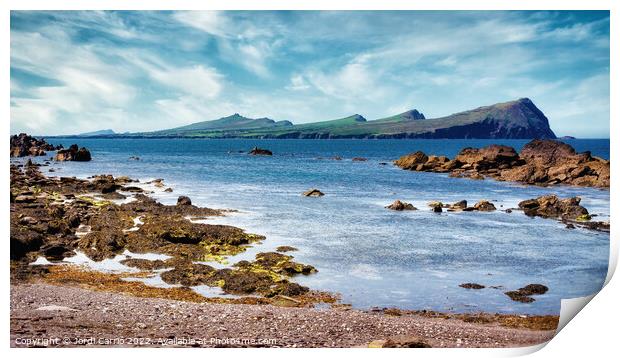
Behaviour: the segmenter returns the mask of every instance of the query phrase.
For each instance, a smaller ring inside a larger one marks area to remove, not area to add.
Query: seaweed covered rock
[[[293,257],[291,256],[275,252],[268,252],[266,253],[260,253],[256,255],[256,260],[252,263],[257,267],[277,273],[289,276],[300,274],[307,275],[318,271],[313,266],[297,263],[293,261]]]
[[[535,295],[540,295],[544,294],[548,291],[548,287],[544,285],[540,284],[529,284],[515,291],[509,291],[504,293],[508,296],[514,301],[526,303],[530,303],[536,300],[530,296]]]
[[[213,267],[203,264],[191,264],[180,265],[171,270],[163,272],[161,275],[163,281],[169,284],[180,284],[184,286],[188,286],[207,285],[216,286],[215,281],[212,277],[216,271]]]
[[[106,231],[93,231],[80,238],[77,244],[78,249],[86,254],[90,258],[95,261],[101,261],[107,258],[112,258],[123,252],[127,242],[125,237],[121,233]]]

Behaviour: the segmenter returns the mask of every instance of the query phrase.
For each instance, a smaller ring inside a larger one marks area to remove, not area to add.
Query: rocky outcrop
[[[537,198],[523,201],[518,204],[519,208],[523,210],[526,215],[531,216],[538,216],[548,218],[554,218],[585,221],[590,220],[590,216],[587,209],[580,205],[581,198],[575,197],[563,199],[558,198],[556,195],[545,195]]]
[[[251,155],[260,155],[271,156],[274,154],[269,150],[256,147],[255,147],[248,153]]]
[[[25,133],[21,133],[18,135],[14,135],[10,137],[10,156],[13,157],[36,156],[42,156],[46,155],[46,151],[51,151],[59,149],[62,149],[62,144],[56,147],[48,143],[43,139],[38,139]]]
[[[385,207],[388,209],[397,211],[412,210],[418,210],[412,204],[400,201],[401,200],[396,200],[391,204]]]
[[[501,145],[492,145],[482,148],[464,148],[452,161],[445,157],[429,156],[419,151],[402,157],[393,163],[399,167],[406,170],[448,173],[453,177],[461,177],[475,179],[493,178],[497,180],[521,182],[526,184],[543,185],[562,184],[595,187],[609,187],[610,179],[610,161],[591,156],[590,152],[578,153],[570,145],[554,140],[533,140],[524,146],[519,154],[513,148]]]
[[[78,148],[77,144],[73,144],[67,149],[58,150],[55,157],[55,161],[91,161],[91,154],[88,149],[84,147]]]

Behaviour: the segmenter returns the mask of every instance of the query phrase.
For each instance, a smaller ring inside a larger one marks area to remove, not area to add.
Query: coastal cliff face
[[[428,156],[420,151],[404,156],[394,162],[396,166],[408,170],[447,173],[454,177],[465,177],[479,180],[489,177],[503,181],[513,181],[527,184],[544,185],[564,184],[580,186],[609,188],[610,182],[610,161],[592,156],[590,152],[578,153],[568,144],[552,140],[533,140],[524,146],[519,154],[512,147],[500,145],[492,145],[482,148],[465,148],[452,160],[444,156]]]
[[[428,118],[418,110],[414,109],[389,117],[373,120],[369,120],[358,114],[338,119],[301,124],[294,124],[289,121],[276,121],[266,118],[251,119],[237,114],[210,121],[200,122],[181,127],[151,132],[116,135],[103,135],[102,137],[172,138],[185,137],[210,138],[306,139],[394,139],[409,138],[462,139],[472,138],[483,139],[556,139],[555,133],[551,129],[547,118],[528,97],[516,100],[482,107],[438,118]]]

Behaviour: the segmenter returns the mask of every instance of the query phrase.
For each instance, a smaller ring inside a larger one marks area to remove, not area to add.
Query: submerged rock
[[[417,210],[417,208],[412,205],[412,204],[404,202],[399,201],[401,200],[396,200],[391,204],[385,207],[386,208],[392,210],[398,211],[411,210]]]
[[[485,287],[486,286],[482,285],[475,283],[463,283],[458,286],[467,289],[476,289],[476,290],[480,289],[484,289]]]
[[[276,249],[277,252],[284,252],[297,251],[298,249],[294,247],[290,246],[278,246]]]

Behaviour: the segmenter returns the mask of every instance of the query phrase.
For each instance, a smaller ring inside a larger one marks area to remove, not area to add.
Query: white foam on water
[[[145,223],[141,220],[142,216],[139,216],[133,219],[134,225],[132,228],[126,229],[123,230],[124,233],[138,231],[140,226],[144,224]]]
[[[370,280],[381,280],[382,278],[376,268],[370,265],[364,264],[359,264],[354,266],[353,266],[349,272],[350,275],[358,278]]]
[[[32,266],[41,265],[53,265],[53,263],[48,260],[44,257],[40,256],[33,262],[29,263],[29,265],[34,265]]]
[[[130,250],[126,250],[121,254],[128,258],[143,259],[151,261],[161,260],[164,261],[168,259],[172,258],[172,256],[156,253],[135,253],[128,251]]]
[[[182,287],[182,285],[176,284],[169,284],[161,279],[160,272],[156,272],[156,273],[150,276],[146,277],[126,277],[121,279],[129,282],[141,282],[148,286],[160,288],[171,288]],[[167,270],[162,270],[165,271]]]
[[[76,250],[75,253],[77,254],[74,256],[65,258],[62,262],[71,263],[77,265],[83,266],[93,270],[102,272],[106,273],[125,272],[133,273],[141,271],[138,269],[126,266],[119,262],[127,258],[125,255],[117,255],[111,259],[105,259],[101,261],[95,261],[91,259],[84,253]]]

